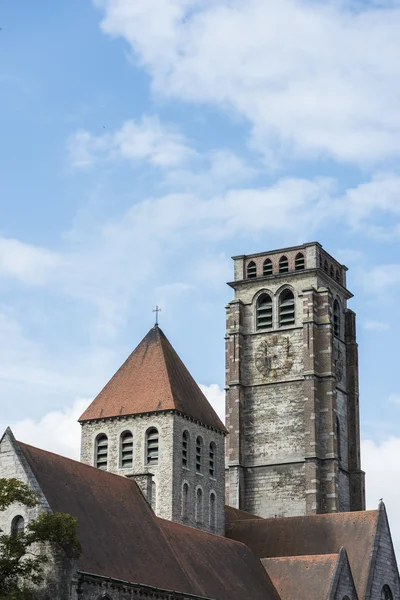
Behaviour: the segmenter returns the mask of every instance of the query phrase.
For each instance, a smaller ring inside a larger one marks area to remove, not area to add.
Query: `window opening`
[[[327,273],[328,271],[328,263],[326,259],[324,262],[324,269]]]
[[[188,467],[188,433],[185,431],[182,436],[182,466],[184,467]]]
[[[289,290],[284,290],[280,296],[279,317],[279,322],[280,326],[287,326],[295,324],[295,308],[294,297],[293,293]]]
[[[151,428],[147,433],[147,464],[152,465],[158,464],[159,452],[159,436],[157,428]]]
[[[189,487],[187,483],[184,483],[182,490],[182,518],[185,520],[189,519],[188,518],[188,505],[189,491]]]
[[[108,450],[108,439],[105,434],[101,434],[97,437],[96,446],[96,467],[103,470],[107,470]]]
[[[216,497],[214,493],[210,493],[210,507],[209,511],[210,517],[210,528],[212,532],[216,532]]]
[[[24,533],[25,526],[25,522],[23,517],[21,515],[17,515],[19,516],[14,517],[11,524],[11,535],[14,536],[20,535]]]
[[[339,337],[340,335],[340,309],[339,304],[337,300],[334,301],[333,314],[333,322],[334,336]]]
[[[265,276],[273,274],[273,267],[272,263],[270,259],[266,259],[263,264],[263,275]]]
[[[303,254],[302,253],[298,253],[296,256],[295,261],[295,270],[303,270],[305,267],[305,259]]]
[[[282,256],[279,261],[279,273],[289,272],[289,264],[288,259],[286,256]]]
[[[215,477],[215,445],[212,441],[210,444],[209,451],[209,473],[210,477]]]
[[[272,302],[272,298],[267,294],[263,294],[257,299],[256,314],[256,329],[263,329],[272,328],[273,324]]]
[[[122,434],[121,439],[121,468],[132,468],[133,464],[133,435],[131,431],[127,431]]]
[[[197,437],[196,442],[196,470],[197,472],[201,472],[202,468],[202,439],[199,437]]]
[[[256,278],[257,276],[257,272],[256,265],[254,261],[251,261],[247,266],[247,278]]]
[[[200,525],[203,523],[203,492],[201,488],[198,488],[196,492],[196,523]]]
[[[333,278],[334,278],[334,268],[332,264],[330,267],[330,277]]]
[[[337,446],[338,460],[340,461],[342,460],[341,451],[341,437],[340,422],[338,417],[336,414],[336,430],[337,442]]]
[[[381,593],[381,600],[393,600],[393,596],[392,592],[390,588],[386,583],[382,588]]]
[[[339,269],[336,269],[336,271],[335,278],[337,282],[340,282],[340,274]]]

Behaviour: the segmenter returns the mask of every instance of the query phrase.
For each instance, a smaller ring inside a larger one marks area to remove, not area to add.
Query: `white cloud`
[[[400,406],[400,394],[391,394],[388,399],[390,403],[392,403]]]
[[[147,161],[154,166],[165,168],[179,165],[195,155],[194,151],[190,149],[184,137],[169,124],[162,124],[157,116],[143,116],[139,121],[131,120],[124,122],[121,128],[111,133],[106,133],[97,136],[83,130],[79,130],[68,139],[68,149],[71,165],[80,168],[90,167],[99,161],[106,161],[116,159],[122,159],[137,163],[141,161]]]
[[[388,324],[383,322],[371,320],[367,320],[364,324],[364,328],[368,330],[376,331],[380,332],[381,331],[385,331],[389,328]]]
[[[200,388],[213,407],[216,412],[223,423],[225,423],[225,391],[220,388],[218,384],[212,384],[208,385],[199,384]]]
[[[7,276],[14,277],[26,283],[35,284],[40,284],[47,278],[50,273],[54,273],[64,262],[60,255],[47,249],[27,244],[15,239],[8,239],[0,236],[0,276]]]
[[[37,421],[30,419],[25,419],[18,421],[11,425],[14,434],[17,439],[25,443],[78,460],[79,455],[81,428],[77,421],[91,401],[87,399],[77,399],[73,405],[62,410],[49,412]]]
[[[328,155],[338,160],[359,163],[377,162],[400,154],[400,64],[397,57],[400,32],[400,11],[397,5],[390,2],[359,4],[356,11],[352,1],[307,2],[303,0],[238,0],[234,2],[230,0],[137,0],[133,3],[122,0],[93,0],[103,11],[102,30],[113,36],[122,36],[128,41],[137,59],[152,75],[154,91],[163,96],[177,97],[190,102],[207,102],[232,109],[248,120],[251,130],[251,144],[262,151],[270,161],[275,154],[311,157]]]

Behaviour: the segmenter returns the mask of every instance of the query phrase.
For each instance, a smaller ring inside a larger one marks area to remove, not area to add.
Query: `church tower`
[[[318,242],[257,254],[234,257],[234,281],[228,284],[234,289],[234,299],[227,307],[226,356],[226,407],[228,435],[226,452],[227,466],[227,504],[264,517],[289,516],[359,510],[365,509],[364,474],[360,468],[360,447],[357,349],[354,312],[347,308],[347,301],[353,296],[346,288],[346,268],[326,252]]]
[[[160,328],[156,325],[149,332],[79,419],[82,427],[81,446],[81,462],[124,476],[134,478],[157,515],[163,518],[222,535],[225,531],[224,512],[225,479],[224,464],[224,441],[226,429]]]

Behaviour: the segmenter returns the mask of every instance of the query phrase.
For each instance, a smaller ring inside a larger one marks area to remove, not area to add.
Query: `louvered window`
[[[328,263],[326,259],[324,262],[324,269],[327,273],[328,271]]]
[[[96,444],[96,467],[103,470],[107,470],[108,450],[108,439],[105,434],[101,434],[97,437]]]
[[[388,585],[384,585],[382,588],[381,593],[381,600],[393,600],[393,595],[391,590],[389,586]]]
[[[337,282],[340,282],[340,274],[339,269],[336,269],[336,273],[335,278]]]
[[[132,468],[133,464],[133,434],[129,431],[125,431],[121,436],[121,468]]]
[[[339,304],[337,300],[334,301],[333,312],[333,324],[334,334],[336,337],[340,337],[340,308]]]
[[[25,526],[25,522],[23,517],[21,515],[17,515],[19,516],[14,517],[11,524],[11,535],[14,536],[20,535],[24,533]]]
[[[188,463],[189,455],[188,456],[189,450],[189,437],[188,432],[184,431],[182,437],[182,466],[184,467],[188,467]]]
[[[289,290],[284,290],[280,296],[279,311],[279,323],[281,327],[284,326],[295,325],[295,306],[294,297],[293,293]]]
[[[289,264],[288,259],[286,256],[282,256],[279,261],[279,273],[284,273],[289,271]]]
[[[203,443],[201,437],[197,437],[196,442],[196,471],[201,473],[202,469],[202,447]]]
[[[257,276],[257,272],[256,265],[252,260],[247,266],[247,278],[256,278]]]
[[[334,278],[334,268],[332,264],[330,267],[330,277],[333,278]]]
[[[303,254],[302,253],[298,253],[295,258],[295,270],[303,270],[305,267],[305,259]]]
[[[216,448],[214,443],[212,442],[209,447],[209,473],[210,477],[215,477],[215,460]]]
[[[267,294],[263,294],[257,299],[256,314],[256,329],[265,329],[272,328],[273,324],[272,302],[272,298]]]
[[[159,434],[157,428],[151,428],[147,433],[147,465],[153,465],[158,464],[159,452]]]
[[[266,259],[263,264],[263,275],[265,276],[273,274],[273,267],[272,263],[270,259]]]
[[[212,532],[215,532],[216,528],[216,497],[213,491],[210,495],[210,503],[209,512],[210,524],[210,528]]]
[[[198,488],[196,492],[196,500],[195,515],[196,523],[200,526],[203,522],[203,492],[201,488]]]

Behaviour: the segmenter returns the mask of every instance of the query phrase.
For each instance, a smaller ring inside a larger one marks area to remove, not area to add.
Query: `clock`
[[[291,370],[294,360],[294,354],[293,347],[288,336],[279,336],[275,335],[261,342],[257,348],[255,354],[255,366],[262,375],[276,377],[280,374],[285,374]]]

